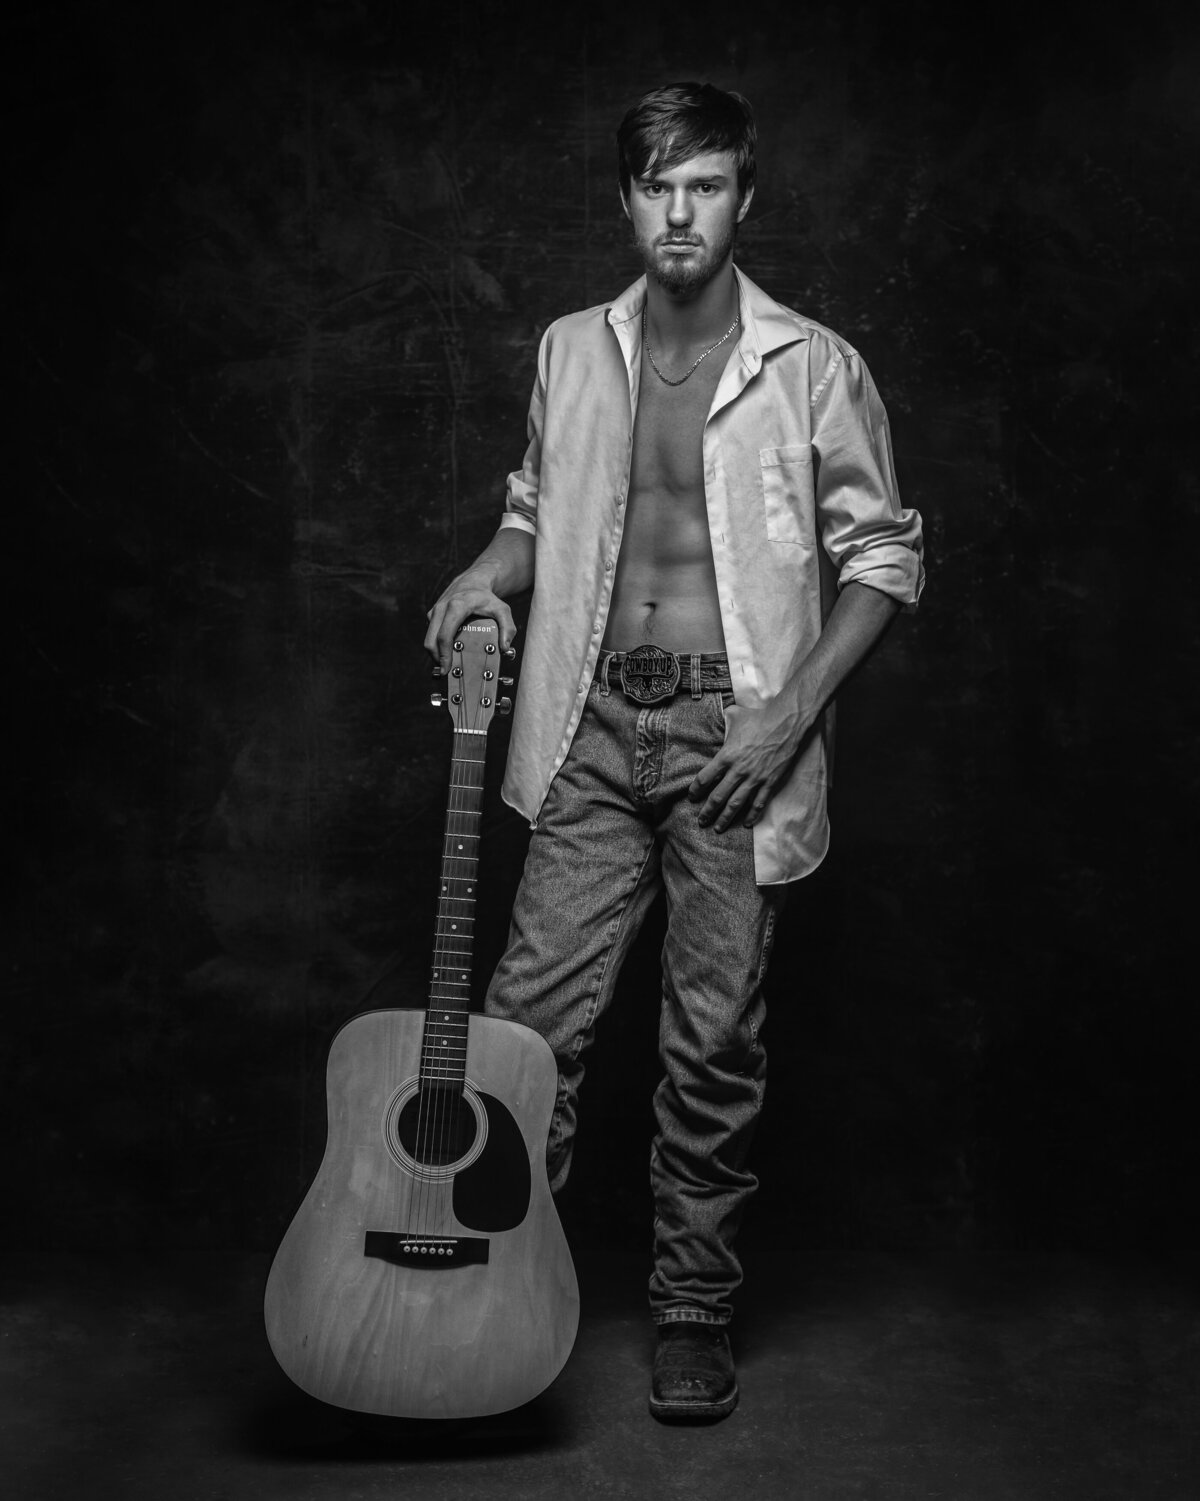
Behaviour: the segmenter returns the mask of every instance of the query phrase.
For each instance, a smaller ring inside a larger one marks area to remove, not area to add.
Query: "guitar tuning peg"
[[[432,707],[439,708],[443,706],[445,702],[443,695],[439,692],[433,692],[430,696],[430,702]]]
[[[501,697],[497,704],[497,711],[501,716],[506,717],[511,713],[512,707],[512,700],[507,697]]]
[[[503,686],[508,687],[512,687],[514,679],[511,677],[501,676],[499,679],[499,683]]]

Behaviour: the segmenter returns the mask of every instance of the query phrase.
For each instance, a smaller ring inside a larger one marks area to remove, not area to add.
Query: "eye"
[[[705,182],[696,185],[695,191],[702,196],[709,196],[717,192],[717,184]]]
[[[642,191],[646,196],[657,197],[665,190],[664,185],[658,182],[647,182],[642,185]]]

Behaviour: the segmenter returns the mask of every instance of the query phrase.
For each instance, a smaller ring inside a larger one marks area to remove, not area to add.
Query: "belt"
[[[689,691],[694,699],[709,691],[731,691],[732,686],[726,653],[676,653],[664,651],[649,644],[643,644],[629,652],[603,651],[594,676],[604,694],[609,692],[615,681],[629,699],[644,704],[660,702],[682,691]]]

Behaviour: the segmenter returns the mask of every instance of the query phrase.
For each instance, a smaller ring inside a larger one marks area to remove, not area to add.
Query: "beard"
[[[652,276],[666,292],[676,295],[695,293],[704,287],[724,264],[732,252],[736,239],[737,223],[734,219],[715,240],[706,241],[694,232],[690,231],[675,235],[663,235],[647,240],[635,235],[635,243],[648,275]],[[693,245],[697,248],[687,257],[659,248],[672,242]]]

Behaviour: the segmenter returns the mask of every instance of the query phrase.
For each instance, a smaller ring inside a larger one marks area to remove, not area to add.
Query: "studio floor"
[[[0,1469],[4,1494],[15,1501],[160,1501],[241,1501],[245,1498],[492,1498],[810,1498],[814,1501],[1067,1501],[1195,1501],[1200,1494],[1200,1306],[1181,1257],[1149,1267],[1071,1257],[776,1254],[750,1256],[736,1337],[742,1403],[730,1419],[712,1428],[663,1428],[645,1410],[651,1334],[643,1313],[644,1269],[636,1256],[578,1257],[584,1312],[575,1353],[554,1387],[525,1409],[496,1419],[428,1427],[396,1423],[368,1432],[295,1390],[275,1366],[261,1330],[261,1296],[269,1259],[263,1256],[28,1256],[4,1259]]]

